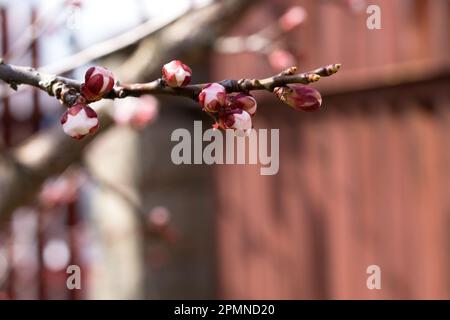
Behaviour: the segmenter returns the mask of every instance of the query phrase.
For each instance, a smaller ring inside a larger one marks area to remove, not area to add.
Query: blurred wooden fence
[[[7,261],[6,266],[0,278],[0,299],[52,299],[56,298],[79,299],[86,295],[80,290],[66,290],[66,277],[65,266],[59,266],[57,270],[50,270],[49,263],[63,259],[65,251],[50,250],[51,240],[62,239],[67,248],[69,256],[68,263],[72,265],[83,265],[80,256],[80,235],[82,228],[82,221],[78,208],[78,199],[74,199],[68,203],[48,210],[36,205],[17,209],[10,223],[0,229],[0,257]],[[2,83],[0,88],[3,96],[1,100],[0,127],[0,145],[6,150],[16,145],[45,126],[42,108],[42,94],[35,88],[15,95],[22,96],[22,100],[15,99],[7,89],[7,85]],[[38,6],[30,6],[28,18],[25,9],[23,20],[18,23],[13,17],[11,6],[4,5],[0,7],[0,37],[2,58],[6,58],[10,62],[39,67],[41,55],[41,38],[29,41],[29,53],[15,58],[12,48],[17,49],[18,38],[10,36],[18,33],[17,31],[28,24],[33,32],[38,32]],[[32,227],[27,230],[28,234],[23,232],[24,226],[14,228],[14,221],[18,224],[26,224],[27,220]],[[47,247],[47,262],[44,256]],[[2,250],[7,252],[2,256]],[[28,51],[27,46],[24,51]]]
[[[370,1],[382,8],[382,30],[370,31],[365,26],[366,12],[355,15],[325,1],[279,1],[255,10],[238,29],[250,32],[274,17],[278,7],[296,3],[304,4],[309,14],[308,21],[288,38],[288,46],[298,46],[302,54],[299,63],[303,71],[323,64],[341,62],[344,69],[333,79],[322,79],[318,86],[324,94],[324,110],[316,114],[296,113],[268,96],[255,119],[256,128],[280,128],[280,170],[276,176],[259,176],[259,166],[220,166],[215,169],[218,195],[217,223],[219,298],[328,298],[333,299],[362,298],[450,298],[450,117],[449,26],[450,4],[447,0],[429,1],[398,0],[394,1]],[[213,79],[273,73],[263,55],[256,58],[244,52],[241,56],[217,56],[213,58],[215,69]],[[368,265],[377,265],[381,267],[382,290],[369,290],[366,285]]]
[[[332,79],[323,79],[316,85],[324,95],[324,111],[314,114],[298,113],[282,105],[269,94],[258,96],[259,110],[255,123],[257,128],[280,128],[280,172],[274,176],[259,176],[259,166],[217,166],[213,167],[216,188],[215,209],[211,209],[209,174],[205,167],[175,168],[169,159],[170,147],[164,140],[173,128],[188,126],[193,121],[177,112],[170,115],[153,131],[142,139],[142,150],[149,145],[157,145],[160,156],[153,160],[153,152],[142,156],[148,186],[143,191],[146,207],[167,204],[174,216],[175,222],[184,227],[186,239],[174,250],[174,258],[168,264],[146,263],[151,275],[147,281],[147,296],[154,298],[210,298],[215,274],[218,281],[217,298],[450,298],[450,146],[447,138],[450,134],[449,11],[449,0],[372,0],[382,8],[382,30],[367,30],[365,11],[353,14],[345,7],[345,0],[269,0],[254,8],[229,35],[256,32],[275,19],[291,5],[302,4],[308,12],[308,20],[288,36],[281,46],[296,55],[301,70],[308,70],[324,64],[340,62],[345,67]],[[211,79],[262,77],[275,73],[264,54],[243,53],[234,55],[213,54]],[[5,106],[15,101],[3,100],[2,131],[4,145],[14,145],[39,127],[40,109],[38,95],[32,95],[33,116],[25,121],[14,120]],[[84,291],[78,296],[62,291],[66,274],[46,272],[41,259],[35,276],[35,290],[25,297],[38,298],[78,298],[87,296]],[[73,209],[73,205],[61,208],[65,221],[55,220],[65,236],[76,265],[81,257],[74,232],[84,220]],[[0,291],[0,298],[23,298],[18,292],[16,269],[12,268]],[[366,267],[379,264],[382,272],[382,290],[368,290]],[[41,258],[47,237],[41,232],[36,250]],[[35,46],[32,64],[39,65],[38,51]],[[211,228],[211,211],[216,213],[215,227]],[[2,244],[13,242],[5,231]],[[7,51],[8,40],[3,35],[3,53]],[[214,264],[210,255],[215,251],[217,260]]]

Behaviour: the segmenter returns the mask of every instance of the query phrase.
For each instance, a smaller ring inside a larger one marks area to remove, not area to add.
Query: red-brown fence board
[[[308,21],[290,36],[290,41],[308,41],[298,46],[304,50],[305,64],[300,63],[301,70],[328,63],[341,62],[344,67],[334,79],[322,79],[318,85],[325,94],[322,111],[317,114],[298,113],[268,98],[260,104],[256,128],[280,128],[280,170],[276,176],[260,176],[258,171],[245,166],[220,166],[215,168],[217,190],[220,201],[217,207],[219,296],[226,298],[360,298],[364,299],[397,298],[449,298],[450,222],[450,154],[448,142],[450,123],[449,71],[448,33],[449,1],[378,1],[373,2],[382,7],[382,30],[368,30],[365,25],[366,11],[353,15],[339,6],[303,0],[309,14]],[[215,56],[213,78],[225,78],[226,70],[237,63],[246,66],[246,73],[252,73],[252,68],[271,74],[270,66],[258,59],[258,67],[245,55],[235,55],[231,57]],[[368,290],[366,268],[371,265],[380,265],[382,273],[382,290]],[[237,186],[232,192],[225,186]]]

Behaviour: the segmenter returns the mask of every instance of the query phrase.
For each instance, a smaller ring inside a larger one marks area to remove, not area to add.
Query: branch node
[[[41,74],[40,77],[39,86],[44,90],[50,95],[54,95],[54,91],[52,88],[56,80],[57,79],[55,75],[49,74]]]
[[[307,80],[309,83],[316,82],[320,80],[321,76],[317,74],[308,74],[307,76]]]
[[[288,68],[280,73],[279,76],[289,75],[293,75],[296,74],[297,70],[298,70],[296,66],[291,66],[293,67]]]
[[[10,81],[12,82],[8,82],[9,85],[11,89],[13,89],[15,91],[19,90],[18,89],[18,85],[20,85],[16,82]]]
[[[122,88],[123,89],[119,89],[117,93],[117,96],[120,98],[124,98],[126,95],[126,93],[124,89]]]

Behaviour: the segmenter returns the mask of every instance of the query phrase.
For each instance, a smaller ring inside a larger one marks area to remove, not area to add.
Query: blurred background
[[[122,82],[143,82],[160,77],[161,65],[175,58],[185,61],[194,71],[192,83],[245,78],[263,78],[296,64],[302,72],[333,63],[343,63],[340,72],[313,85],[323,94],[323,109],[315,113],[300,113],[283,105],[270,93],[255,93],[259,106],[254,122],[256,128],[280,128],[280,169],[276,176],[260,176],[259,165],[174,165],[171,160],[171,132],[179,127],[193,131],[193,120],[203,120],[204,131],[213,123],[194,102],[181,98],[150,96],[92,104],[102,117],[100,133],[79,143],[64,135],[58,121],[64,110],[55,99],[28,87],[14,91],[2,83],[0,111],[0,299],[450,299],[450,61],[449,56],[450,0],[274,0],[252,1],[224,0],[108,1],[0,1],[1,56],[8,63],[38,67],[46,71],[80,79],[91,64],[109,67]],[[79,265],[82,277],[82,290],[67,290],[68,265]],[[369,30],[366,25],[368,4],[381,7],[381,30]],[[369,265],[381,267],[381,290],[369,290],[366,285]]]

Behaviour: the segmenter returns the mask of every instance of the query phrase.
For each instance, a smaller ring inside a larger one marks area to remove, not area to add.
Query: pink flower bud
[[[77,103],[70,108],[62,115],[61,120],[62,127],[64,132],[68,135],[76,139],[81,139],[88,134],[94,133],[99,127],[99,123],[98,119],[97,114],[93,109],[86,105],[79,103]]]
[[[251,117],[249,113],[241,109],[234,109],[232,110],[228,110],[219,116],[219,126],[225,129],[233,129],[241,131],[245,131],[252,128],[252,121]]]
[[[309,86],[298,84],[288,84],[287,86],[275,88],[274,92],[280,100],[297,110],[308,111],[315,111],[319,109],[322,103],[322,99],[320,93],[315,89]]]
[[[82,84],[81,89],[81,93],[87,101],[91,102],[96,101],[102,99],[104,95],[111,91],[114,85],[114,77],[111,71],[107,69],[100,67],[92,67],[87,70],[85,77],[85,83]]]
[[[232,109],[236,109],[236,108],[244,110],[252,116],[256,113],[257,109],[257,103],[254,97],[250,95],[242,93],[233,93],[228,95],[227,96],[227,107],[229,107]]]
[[[199,95],[199,102],[202,107],[205,111],[212,112],[217,112],[220,108],[220,107],[224,106],[226,97],[226,89],[221,85],[217,83],[210,83],[203,88]]]
[[[173,60],[163,66],[162,70],[163,78],[170,87],[180,87],[185,86],[189,83],[191,79],[192,71],[189,67],[178,60]]]

